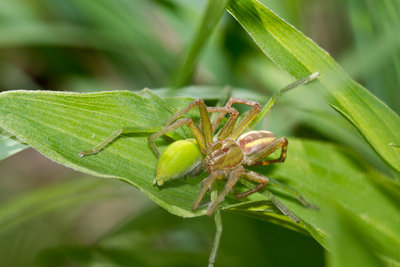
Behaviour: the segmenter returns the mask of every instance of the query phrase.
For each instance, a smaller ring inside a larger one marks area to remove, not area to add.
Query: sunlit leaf
[[[193,196],[197,193],[197,181],[186,182],[181,180],[175,182],[168,186],[160,188],[152,184],[155,172],[156,157],[148,146],[147,139],[148,135],[141,133],[120,138],[99,154],[82,158],[78,156],[79,152],[92,148],[122,126],[126,126],[152,129],[156,126],[161,126],[171,116],[171,112],[163,105],[152,100],[127,91],[85,94],[61,93],[25,91],[11,91],[0,94],[0,126],[4,128],[48,157],[62,164],[87,173],[100,176],[117,178],[136,186],[157,203],[174,213],[183,216],[194,216],[190,209]],[[182,98],[170,104],[180,108],[190,100]]]

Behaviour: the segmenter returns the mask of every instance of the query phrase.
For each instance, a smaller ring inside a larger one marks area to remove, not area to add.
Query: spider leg
[[[218,101],[215,106],[216,107],[224,107],[227,102],[230,98],[232,93],[232,88],[229,86],[225,86],[221,94],[221,96],[218,100]],[[216,121],[218,116],[217,114],[213,114],[210,116],[210,120],[212,124],[215,124]]]
[[[264,190],[259,193],[270,199],[273,204],[286,216],[287,216],[296,223],[299,223],[299,218],[295,215],[282,203],[270,192],[266,190]],[[240,183],[249,188],[253,186],[253,184],[247,180],[243,180],[243,178],[240,182]]]
[[[239,199],[244,198],[252,194],[261,190],[268,184],[269,180],[268,178],[256,172],[248,170],[245,169],[241,176],[241,177],[251,181],[259,183],[259,185],[254,188],[239,194],[234,188],[232,188],[232,192],[235,198]]]
[[[212,135],[213,133],[211,124],[209,116],[207,112],[207,108],[205,105],[204,100],[200,99],[198,99],[191,102],[184,108],[173,115],[164,125],[166,128],[170,125],[176,120],[192,109],[197,106],[199,110],[200,116],[200,127],[202,130],[206,146],[212,142]]]
[[[277,100],[281,96],[285,93],[290,91],[298,87],[308,83],[317,78],[320,74],[317,72],[314,73],[302,79],[298,80],[294,82],[275,92],[268,101],[263,108],[256,118],[252,121],[249,127],[251,129],[259,122],[272,107]]]
[[[267,165],[275,163],[284,162],[286,158],[286,153],[288,144],[288,140],[286,138],[282,137],[273,141],[268,145],[257,153],[250,155],[246,155],[245,162],[245,164],[249,166],[254,165]],[[262,161],[265,157],[269,155],[279,148],[281,148],[281,154],[279,158],[275,159]]]
[[[223,140],[227,137],[234,127],[238,117],[239,113],[237,110],[231,107],[207,107],[207,111],[211,113],[218,112],[220,112],[222,116],[223,117],[226,113],[230,114],[230,116],[228,120],[220,131],[218,135],[218,140]],[[213,131],[214,133],[219,124],[218,120],[213,126]]]
[[[226,184],[224,188],[215,201],[214,200],[208,208],[206,214],[209,216],[211,216],[220,203],[224,200],[225,197],[237,182],[242,173],[244,169],[243,170],[242,166],[231,171],[228,175],[228,179]]]
[[[231,105],[236,103],[251,106],[252,108],[246,115],[238,124],[229,134],[229,138],[235,139],[243,132],[255,117],[257,116],[261,109],[261,107],[258,102],[253,101],[236,98],[230,98],[230,99],[225,106],[226,107],[231,107]],[[218,125],[222,119],[224,114],[221,114],[218,118],[216,124]]]
[[[133,127],[122,127],[116,131],[100,143],[94,147],[90,150],[86,151],[83,151],[79,153],[79,157],[83,157],[89,155],[95,154],[97,153],[120,136],[124,134],[144,132],[154,132],[158,130],[159,129],[141,129]]]
[[[205,139],[200,129],[194,122],[191,118],[183,118],[185,119],[180,119],[170,125],[167,126],[161,130],[152,135],[148,138],[148,141],[156,155],[160,157],[160,153],[157,148],[158,147],[154,144],[153,140],[163,135],[168,132],[172,131],[179,127],[183,126],[184,124],[188,125],[188,126],[193,133],[194,136],[200,148],[205,154],[206,150],[206,146]]]
[[[221,173],[217,171],[216,171],[214,172],[213,172],[206,178],[202,181],[202,186],[198,195],[192,206],[192,209],[193,211],[197,209],[200,202],[204,196],[206,192],[210,189],[212,185],[219,176],[221,176]]]
[[[293,196],[304,206],[312,209],[317,210],[320,208],[316,205],[311,203],[301,194],[297,190],[293,188],[274,179],[270,178],[270,184],[271,188],[274,187],[280,188],[280,189]]]

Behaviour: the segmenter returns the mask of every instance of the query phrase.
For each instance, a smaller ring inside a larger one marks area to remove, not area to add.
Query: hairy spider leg
[[[207,107],[207,111],[211,113],[217,112],[221,112],[222,117],[227,113],[231,115],[225,124],[219,132],[218,136],[218,140],[222,140],[226,138],[234,127],[238,117],[239,113],[235,108],[229,107]],[[213,133],[214,133],[218,126],[217,121],[213,126]]]
[[[107,138],[99,144],[88,151],[84,151],[80,153],[79,152],[79,157],[84,157],[84,156],[98,153],[99,151],[117,138],[123,133],[123,128],[120,128]]]
[[[273,141],[268,145],[256,153],[250,155],[246,155],[245,158],[245,164],[249,166],[254,165],[267,165],[275,163],[284,162],[286,158],[286,153],[288,144],[288,140],[284,137],[279,138]],[[279,158],[275,159],[268,160],[262,161],[265,157],[269,155],[275,151],[280,148],[281,148],[281,154]]]
[[[214,107],[206,107],[203,99],[198,99],[189,103],[186,107],[179,111],[164,124],[164,128],[154,134],[147,139],[156,155],[159,157],[160,153],[157,148],[153,141],[155,139],[185,124],[187,124],[191,130],[200,147],[201,151],[205,154],[207,153],[207,149],[209,145],[212,141],[213,132],[208,112],[220,112],[227,113],[231,114],[230,118],[227,123],[228,125],[221,130],[223,130],[230,125],[234,125],[238,116],[238,112],[234,108]],[[188,112],[197,105],[200,113],[200,127],[197,126],[192,119],[188,118],[174,121]],[[180,122],[177,124],[175,123]]]
[[[212,135],[213,133],[211,124],[209,116],[207,112],[207,109],[205,105],[204,100],[200,99],[196,99],[191,102],[184,108],[173,115],[164,125],[164,127],[166,127],[173,123],[174,121],[188,112],[192,109],[197,106],[199,110],[200,116],[200,127],[202,130],[204,138],[205,144],[207,147],[212,141]]]
[[[218,101],[215,106],[216,107],[224,107],[226,103],[230,98],[232,93],[232,88],[229,86],[225,86],[221,94],[221,96],[218,100]],[[217,120],[218,115],[214,113],[210,117],[211,124],[215,126],[216,118]],[[213,132],[215,132],[215,129],[213,129]]]
[[[320,208],[316,205],[311,203],[301,194],[295,189],[274,179],[270,178],[269,177],[270,182],[269,184],[270,186],[279,188],[284,191],[290,194],[290,195],[294,195],[297,200],[304,206],[312,209],[317,210]]]
[[[269,180],[268,178],[256,172],[244,169],[243,173],[240,177],[251,181],[259,183],[259,185],[254,188],[249,190],[242,193],[237,193],[235,189],[233,187],[232,189],[232,193],[235,198],[239,199],[244,198],[252,194],[261,190],[268,184]]]
[[[268,101],[262,109],[258,116],[253,120],[249,126],[250,129],[252,129],[265,115],[272,107],[279,97],[288,92],[298,87],[308,83],[315,79],[319,76],[319,72],[316,72],[302,79],[296,81],[292,83],[277,91],[270,97]]]
[[[208,208],[206,212],[206,215],[211,216],[213,213],[224,199],[225,197],[237,182],[242,173],[244,169],[244,168],[240,166],[232,170],[228,173],[228,178],[226,184],[224,188],[218,196],[216,200],[214,200]]]
[[[210,189],[212,185],[218,177],[224,176],[222,171],[214,171],[206,178],[202,181],[202,185],[199,193],[197,197],[192,206],[192,209],[193,211],[197,209],[200,202],[204,196],[206,192]]]
[[[261,109],[261,107],[258,102],[253,101],[236,98],[230,98],[230,99],[225,106],[226,108],[231,107],[231,105],[236,103],[251,106],[252,108],[246,115],[238,124],[235,128],[233,126],[231,130],[231,131],[227,137],[234,139],[236,139],[247,127],[251,122],[257,116]],[[217,120],[216,124],[219,124],[222,119],[224,115],[225,114],[220,114],[220,115]],[[224,138],[219,137],[218,140],[223,140]]]
[[[295,215],[282,203],[270,192],[268,190],[264,190],[260,192],[260,193],[270,200],[285,216],[287,216],[296,223],[297,223],[300,221],[298,217]],[[243,185],[249,188],[253,187],[254,186],[250,181],[245,179],[241,179],[239,182]]]
[[[80,153],[79,152],[79,157],[83,157],[89,155],[95,154],[97,153],[120,136],[120,135],[132,133],[138,133],[142,132],[143,133],[150,132],[154,132],[158,130],[159,130],[159,128],[155,129],[142,129],[134,127],[122,127],[113,133],[103,141],[88,151],[84,151]]]
[[[160,152],[159,152],[157,147],[154,143],[153,140],[163,135],[168,132],[172,131],[186,124],[189,127],[193,134],[202,152],[205,153],[207,149],[207,145],[204,137],[200,129],[191,118],[184,118],[178,120],[171,124],[165,127],[161,130],[152,135],[148,138],[148,141],[158,158],[160,156]]]

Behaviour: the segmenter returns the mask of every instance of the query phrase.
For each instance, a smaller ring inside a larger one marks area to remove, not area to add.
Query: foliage
[[[169,212],[182,217],[198,217],[184,222],[145,202],[131,190],[122,192],[106,179],[94,183],[78,181],[66,182],[4,201],[0,206],[1,237],[5,239],[17,234],[25,224],[36,230],[35,218],[70,209],[74,219],[74,210],[90,203],[129,195],[126,199],[137,203],[136,208],[125,212],[128,219],[114,221],[113,230],[94,234],[95,243],[88,246],[70,239],[66,242],[54,242],[69,222],[60,223],[43,241],[26,242],[36,249],[28,250],[16,245],[27,257],[16,262],[11,253],[4,254],[2,262],[18,265],[59,266],[71,262],[88,266],[103,264],[122,266],[133,263],[145,266],[204,266],[211,242],[212,222],[203,216],[204,209],[194,212],[190,209],[205,173],[189,179],[176,179],[160,188],[152,184],[157,160],[147,143],[148,134],[159,128],[177,110],[194,98],[204,98],[211,106],[226,95],[227,89],[219,85],[228,83],[238,86],[230,89],[231,95],[266,103],[272,88],[277,89],[292,79],[301,78],[317,70],[321,75],[317,81],[287,95],[273,110],[267,126],[265,120],[256,127],[290,136],[287,162],[276,166],[253,168],[272,179],[268,189],[302,220],[298,225],[281,214],[267,190],[240,201],[229,197],[222,203],[223,216],[225,229],[217,265],[238,266],[252,262],[265,266],[323,266],[321,244],[328,252],[327,266],[400,266],[399,198],[400,142],[400,120],[393,90],[400,82],[394,77],[400,77],[397,58],[399,15],[389,7],[400,7],[398,0],[376,3],[380,14],[389,14],[385,20],[374,19],[368,22],[383,30],[383,42],[363,44],[366,32],[357,31],[361,21],[359,11],[368,12],[359,1],[351,0],[348,9],[356,40],[356,50],[341,59],[345,70],[324,50],[261,3],[254,0],[213,1],[209,1],[202,14],[198,1],[181,3],[177,1],[99,1],[95,5],[85,1],[44,1],[0,4],[0,16],[9,23],[0,23],[0,32],[9,37],[0,40],[1,55],[14,50],[37,56],[43,66],[42,73],[27,74],[21,64],[9,57],[0,69],[1,86],[8,89],[13,88],[16,80],[23,81],[15,87],[30,89],[56,85],[63,89],[81,88],[85,91],[98,91],[108,86],[121,89],[165,86],[161,89],[134,92],[122,91],[87,93],[36,91],[8,91],[0,94],[0,126],[5,129],[0,138],[0,157],[6,158],[27,147],[26,143],[47,157],[61,164],[88,174],[122,180],[121,187],[132,185]],[[119,138],[97,155],[79,158],[78,153],[93,147],[116,130],[127,125],[137,132]],[[289,1],[268,1],[267,5],[293,23],[301,26],[295,14],[302,8]],[[296,199],[296,192],[288,193],[280,187],[280,182],[294,188],[320,209],[316,210],[303,207]],[[231,18],[220,19],[224,6],[271,61],[265,60]],[[190,137],[190,132],[181,129],[156,142],[164,148],[170,141]],[[184,57],[176,55],[176,45],[167,38],[168,32],[188,43]],[[365,83],[396,111],[394,111],[349,77],[347,71],[355,77],[365,77]],[[370,75],[372,67],[368,61],[376,58],[378,63],[374,68],[383,68]],[[196,82],[216,85],[176,87]],[[335,3],[339,13],[346,9],[345,4]],[[103,74],[113,67],[118,70],[105,78]],[[5,241],[0,240],[0,247],[9,250]],[[380,75],[387,66],[392,66],[385,76]],[[160,255],[159,261],[143,255]],[[197,120],[199,115],[194,111],[188,114]],[[196,29],[193,17],[201,20]],[[195,79],[191,80],[193,69],[197,69]],[[357,56],[368,48],[370,52]],[[167,87],[169,79],[174,87]],[[252,220],[238,214],[259,219]],[[390,82],[382,83],[383,76]],[[211,38],[209,45],[203,45]]]

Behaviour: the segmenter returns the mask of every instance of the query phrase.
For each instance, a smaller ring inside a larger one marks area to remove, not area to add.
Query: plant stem
[[[223,228],[222,221],[219,208],[217,208],[214,213],[214,218],[216,226],[216,231],[212,248],[209,259],[209,263],[208,267],[213,267],[216,257],[219,246],[221,236]],[[217,197],[218,196],[218,192],[216,187],[214,187],[211,193],[211,203],[213,203]]]

